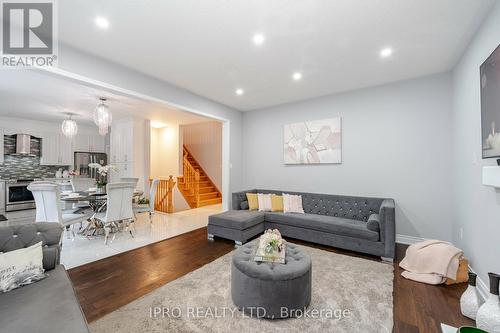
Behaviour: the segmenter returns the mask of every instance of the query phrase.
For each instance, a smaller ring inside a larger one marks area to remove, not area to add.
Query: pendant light
[[[71,139],[76,135],[78,131],[78,127],[76,122],[72,119],[73,114],[71,113],[66,113],[67,116],[68,114],[68,119],[63,120],[62,125],[61,123],[61,128],[63,135],[70,139]]]
[[[108,106],[105,103],[106,99],[104,98],[100,98],[100,102],[95,109],[93,116],[95,124],[98,126],[100,135],[105,135],[108,133],[108,129],[111,125],[112,119],[112,115],[110,111]]]

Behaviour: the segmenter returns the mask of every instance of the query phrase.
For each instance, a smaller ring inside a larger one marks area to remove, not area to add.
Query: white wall
[[[397,233],[411,236],[432,237],[449,240],[451,236],[451,80],[449,73],[300,102],[257,111],[244,113],[244,171],[246,188],[282,189],[326,193],[395,198],[396,203]],[[283,124],[294,122],[328,118],[339,115],[343,118],[343,163],[339,165],[283,165]]]
[[[158,129],[156,128],[151,128],[151,176],[155,178],[167,178],[171,175],[175,178],[183,173],[179,170],[179,124],[169,124],[168,127]]]
[[[222,124],[216,121],[207,122],[187,125],[182,126],[182,144],[184,144],[212,181],[219,190],[220,191],[222,183]]]
[[[481,140],[481,118],[479,66],[500,43],[500,3],[494,7],[487,20],[478,32],[460,61],[453,71],[453,158],[454,166],[453,239],[455,244],[463,249],[474,270],[478,272],[481,280],[487,283],[488,279],[487,272],[493,272],[500,273],[500,262],[498,258],[500,251],[499,243],[500,229],[500,191],[481,185],[482,166],[497,164],[494,159],[481,160],[482,153]],[[460,228],[463,228],[463,239],[460,238]]]

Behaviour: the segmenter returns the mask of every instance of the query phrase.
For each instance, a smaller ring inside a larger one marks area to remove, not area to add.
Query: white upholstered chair
[[[60,190],[58,185],[56,184],[44,181],[33,182],[27,187],[32,193],[35,200],[36,208],[36,222],[51,222],[58,223],[65,227],[69,227],[77,223],[81,223],[90,216],[83,214],[67,213],[63,212],[60,197]]]
[[[149,213],[149,220],[151,224],[152,222],[152,215],[155,211],[154,207],[155,201],[158,185],[160,180],[158,179],[153,179],[152,183],[151,183],[149,199],[149,204],[148,206],[135,204],[133,205],[133,209],[134,215],[138,213]]]
[[[103,224],[105,232],[105,239],[104,243],[107,244],[111,228],[120,229],[122,222],[132,237],[134,236],[130,227],[130,222],[134,218],[132,206],[132,199],[135,186],[133,183],[127,182],[120,182],[118,183],[109,183],[106,188],[107,198],[106,211],[94,214],[94,218],[98,220]]]
[[[84,178],[76,177],[70,179],[71,184],[73,192],[79,192],[88,190],[96,186],[96,180],[93,178]]]
[[[79,178],[74,178],[70,179],[70,182],[72,187],[72,191],[75,192],[79,192],[86,191],[96,186],[96,180],[93,178],[81,178],[77,177]],[[75,203],[73,204],[73,208],[77,210],[82,210],[89,209],[90,207],[88,202],[83,201],[81,202]]]

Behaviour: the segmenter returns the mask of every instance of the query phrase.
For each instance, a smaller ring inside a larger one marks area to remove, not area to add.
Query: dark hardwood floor
[[[69,274],[72,280],[82,308],[89,323],[146,294],[165,284],[182,276],[220,257],[234,249],[234,242],[218,239],[210,243],[206,238],[207,232],[205,227],[183,235],[123,253],[69,270]],[[404,256],[406,246],[398,244],[394,275],[394,332],[417,332],[424,333],[441,332],[439,326],[441,322],[454,326],[471,325],[472,321],[462,316],[459,309],[459,297],[466,288],[466,284],[450,286],[430,286],[401,278],[401,270],[397,264]],[[361,257],[371,260],[379,260],[378,258],[295,240],[293,242],[322,249],[333,252]]]

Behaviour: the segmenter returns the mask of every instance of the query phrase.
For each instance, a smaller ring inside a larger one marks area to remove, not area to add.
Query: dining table
[[[104,212],[106,210],[107,194],[104,192],[98,192],[94,190],[85,190],[87,191],[71,192],[65,192],[61,193],[61,201],[73,203],[81,203],[83,202],[88,203],[89,208],[92,210],[92,215],[87,219],[88,225],[80,229],[79,233],[86,237],[104,234],[104,225],[99,220],[95,219],[95,215],[100,212]],[[133,200],[144,195],[143,191],[135,189],[133,193]],[[82,212],[86,208],[77,208],[75,212]]]

